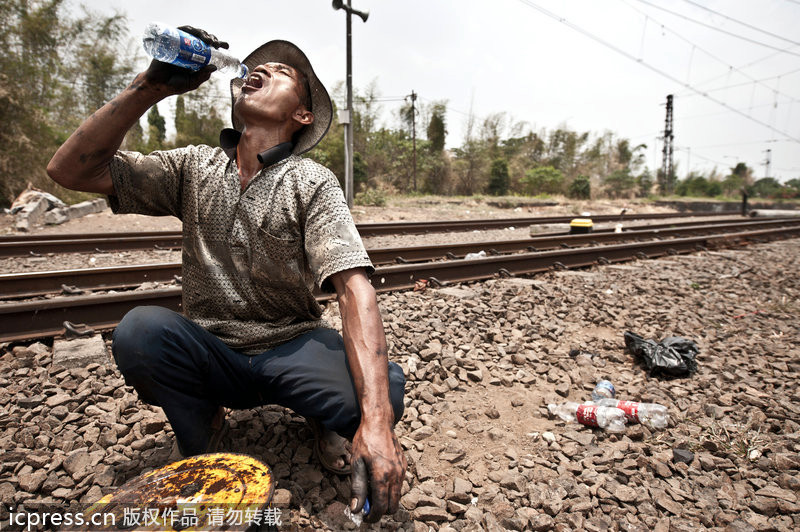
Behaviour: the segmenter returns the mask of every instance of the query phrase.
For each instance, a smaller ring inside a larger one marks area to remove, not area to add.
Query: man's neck
[[[249,181],[261,170],[262,165],[258,158],[258,154],[268,149],[281,143],[291,141],[290,136],[281,131],[251,128],[245,128],[239,141],[237,148],[237,163],[242,189],[244,189]]]

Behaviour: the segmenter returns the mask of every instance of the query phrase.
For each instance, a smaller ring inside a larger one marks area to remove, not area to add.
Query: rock
[[[510,489],[519,492],[524,492],[527,481],[527,479],[521,474],[509,471],[501,478],[500,483],[501,486],[507,489]]]
[[[798,498],[793,492],[773,485],[768,485],[755,492],[755,495],[759,496],[768,497],[784,500],[792,503],[797,502]]]
[[[430,437],[436,432],[432,427],[428,426],[423,426],[418,429],[414,430],[409,436],[416,441],[420,441]]]
[[[92,460],[88,452],[84,449],[81,449],[70,452],[65,458],[62,466],[67,473],[75,480],[79,480],[85,476],[84,472],[90,465]]]
[[[287,508],[290,506],[292,498],[292,494],[289,490],[280,488],[275,490],[271,503],[274,507],[279,508]]]
[[[35,395],[28,397],[21,397],[17,399],[17,405],[22,408],[31,409],[36,407],[43,403],[46,398],[42,395]]]
[[[672,462],[677,463],[681,463],[691,464],[694,459],[694,453],[688,450],[684,449],[675,448],[672,450],[673,454]]]
[[[682,513],[682,509],[680,505],[665,494],[659,494],[655,499],[656,506],[673,514],[680,517]]]
[[[305,466],[294,475],[294,479],[301,488],[308,490],[318,485],[324,477],[323,473],[320,470],[310,466]]]
[[[40,470],[27,475],[21,476],[19,480],[19,488],[24,491],[31,493],[36,493],[41,487],[47,477],[47,473]]]
[[[423,521],[444,522],[450,520],[450,516],[446,509],[435,506],[422,506],[414,509],[411,513],[413,519],[417,521]]]
[[[552,530],[554,522],[552,516],[542,513],[537,513],[537,514],[529,518],[529,523],[530,529],[538,532],[542,532]]]
[[[70,395],[62,393],[58,393],[55,395],[51,396],[46,399],[45,404],[50,407],[56,407],[64,404],[74,399],[74,397]]]
[[[620,502],[624,502],[628,503],[633,502],[637,500],[637,492],[635,489],[628,486],[621,485],[614,490],[613,494]]]
[[[52,368],[81,368],[93,363],[97,363],[103,365],[110,364],[110,362],[105,343],[100,335],[96,335],[86,338],[79,338],[67,340],[56,340],[54,343]]]
[[[590,446],[596,442],[596,436],[590,431],[581,431],[581,432],[570,430],[563,433],[563,437],[577,442],[586,447]]]

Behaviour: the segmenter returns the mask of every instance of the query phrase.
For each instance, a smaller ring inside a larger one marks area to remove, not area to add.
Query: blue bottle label
[[[178,30],[180,41],[180,49],[177,58],[172,62],[179,66],[193,70],[198,70],[209,63],[211,55],[211,50],[203,41],[181,30]]]

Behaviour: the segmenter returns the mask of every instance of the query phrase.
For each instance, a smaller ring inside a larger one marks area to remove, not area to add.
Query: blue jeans
[[[220,406],[239,409],[275,404],[290,408],[304,417],[317,419],[323,426],[351,439],[360,425],[361,412],[341,337],[336,331],[324,327],[312,330],[261,354],[250,356],[231,349],[218,338],[181,314],[156,306],[141,306],[127,313],[114,332],[112,350],[116,362],[128,385],[134,386],[141,400],[163,409],[171,425],[182,453],[187,456],[205,452],[211,435],[210,422]],[[402,370],[397,364],[389,362],[389,398],[397,421],[402,417],[405,379]]]

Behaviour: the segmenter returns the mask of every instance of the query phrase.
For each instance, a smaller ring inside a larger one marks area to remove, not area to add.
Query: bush
[[[535,168],[527,171],[524,177],[520,180],[524,188],[524,192],[529,195],[550,194],[557,194],[561,193],[564,182],[564,177],[561,171],[551,166],[544,166]]]
[[[376,206],[381,207],[386,205],[386,195],[381,189],[372,188],[356,194],[354,200],[355,204],[363,206]]]
[[[500,196],[508,193],[509,185],[510,181],[507,161],[504,159],[495,159],[492,163],[490,173],[490,177],[488,185],[488,193],[495,196]]]
[[[573,180],[568,189],[568,197],[575,199],[590,199],[591,195],[591,188],[590,177],[583,175],[579,175]]]

